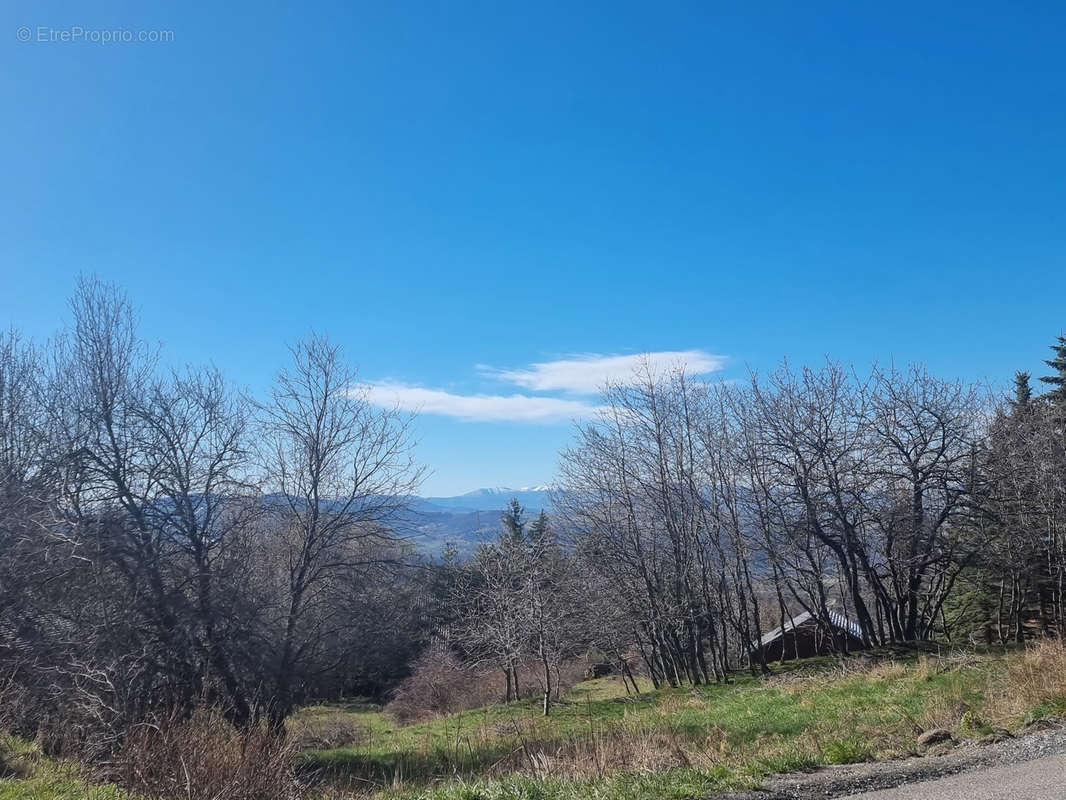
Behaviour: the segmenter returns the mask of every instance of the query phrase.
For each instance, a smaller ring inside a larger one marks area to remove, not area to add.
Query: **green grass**
[[[91,783],[81,775],[77,765],[58,762],[43,756],[32,743],[9,736],[1,736],[0,741],[0,758],[3,764],[5,777],[0,777],[0,800],[128,800],[129,795],[115,786]]]
[[[749,782],[738,781],[721,767],[705,771],[689,768],[681,768],[645,773],[627,773],[600,780],[540,779],[517,775],[500,779],[478,780],[459,780],[428,788],[383,792],[380,797],[389,800],[646,800],[650,797],[665,800],[685,800],[715,794],[749,785]]]
[[[841,738],[835,738],[822,743],[821,752],[827,764],[848,764],[861,762],[869,760],[873,757],[874,751],[871,743],[858,736],[852,736]]]
[[[290,720],[290,731],[311,741],[340,740],[330,749],[309,749],[300,756],[301,766],[322,779],[316,800],[356,795],[386,800],[684,800],[757,785],[768,775],[913,753],[918,730],[946,726],[962,737],[984,735],[995,725],[1021,726],[1026,719],[1066,711],[1063,682],[1043,681],[1060,662],[1001,652],[957,659],[885,652],[873,667],[844,671],[833,658],[814,659],[778,668],[768,680],[740,673],[728,684],[643,691],[639,697],[626,697],[620,681],[609,677],[577,684],[545,719],[536,700],[487,707],[409,725],[398,725],[380,706],[360,701],[306,707]],[[26,742],[0,736],[0,755],[14,776],[0,779],[0,800],[126,800],[115,786],[88,786],[73,767],[47,759]]]
[[[868,671],[845,675],[833,659],[814,659],[781,669],[769,680],[739,674],[731,684],[647,691],[637,698],[625,698],[618,679],[604,678],[578,684],[548,718],[540,716],[535,700],[489,707],[407,726],[397,726],[380,708],[320,706],[299,713],[299,725],[344,714],[364,727],[362,740],[345,747],[304,753],[304,763],[339,784],[387,797],[496,800],[577,797],[635,800],[664,797],[698,797],[754,782],[768,774],[896,756],[914,751],[916,729],[943,724],[959,728],[958,717],[968,709],[981,707],[986,693],[1004,671],[1006,655],[989,654],[978,660],[956,664],[914,655]],[[642,762],[638,769],[624,766],[634,760]]]

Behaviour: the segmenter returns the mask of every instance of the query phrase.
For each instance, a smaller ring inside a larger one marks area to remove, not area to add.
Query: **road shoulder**
[[[1066,753],[1066,720],[1056,719],[1035,726],[1014,738],[992,743],[967,741],[939,755],[928,755],[888,761],[822,768],[813,772],[779,775],[768,778],[758,790],[729,796],[731,800],[810,800],[843,797],[933,780],[973,770],[1025,762]]]

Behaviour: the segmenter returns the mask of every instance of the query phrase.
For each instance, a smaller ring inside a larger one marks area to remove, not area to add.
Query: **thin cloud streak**
[[[676,366],[683,366],[691,375],[702,375],[723,369],[725,357],[694,349],[680,351],[663,351],[626,355],[611,355],[589,354],[555,361],[535,363],[524,369],[505,370],[482,367],[482,371],[504,381],[535,391],[560,391],[576,394],[597,394],[607,382],[630,382],[635,371],[647,362],[653,373],[659,373]]]
[[[467,421],[498,422],[558,423],[578,419],[587,419],[598,413],[599,407],[583,401],[549,397],[536,397],[524,395],[464,395],[394,382],[388,381],[365,385],[366,399],[372,404],[389,408],[398,407],[407,411],[451,417]]]

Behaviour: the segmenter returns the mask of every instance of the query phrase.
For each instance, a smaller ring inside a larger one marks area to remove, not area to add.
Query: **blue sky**
[[[0,322],[43,337],[61,322],[76,273],[91,272],[125,286],[141,311],[144,330],[174,363],[211,360],[244,386],[262,391],[284,359],[284,345],[315,327],[341,341],[367,380],[422,403],[420,456],[434,471],[427,494],[548,481],[570,432],[567,413],[594,404],[584,380],[625,363],[598,360],[644,352],[688,352],[709,378],[734,377],[780,360],[924,361],[940,373],[1005,382],[1016,368],[1034,369],[1066,322],[1066,10],[1060,2],[943,4],[775,3],[306,3],[284,10],[265,3],[22,2],[0,11]],[[75,28],[174,31],[170,43],[36,41]]]

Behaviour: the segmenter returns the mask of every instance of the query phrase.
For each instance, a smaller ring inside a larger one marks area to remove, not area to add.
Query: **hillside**
[[[922,731],[945,729],[962,745],[1006,738],[1003,729],[1021,730],[1029,720],[1066,711],[1066,655],[1056,644],[1022,653],[961,653],[945,656],[891,653],[843,662],[825,657],[785,665],[767,680],[738,673],[729,684],[650,690],[629,698],[616,678],[601,678],[576,684],[549,718],[540,715],[535,700],[475,709],[404,726],[377,707],[356,703],[306,708],[297,715],[292,726],[302,736],[318,731],[349,731],[355,742],[305,753],[305,764],[326,771],[334,785],[363,786],[365,793],[390,800],[491,798],[501,800],[590,798],[628,800],[707,797],[731,790],[759,787],[767,776],[836,764],[888,760],[928,751],[918,740]]]
[[[398,531],[409,538],[420,551],[432,555],[439,555],[446,545],[455,545],[461,553],[469,553],[481,543],[493,537],[498,529],[502,510],[512,498],[518,499],[530,517],[544,510],[551,511],[551,500],[548,486],[534,486],[515,489],[505,487],[485,488],[454,496],[414,498],[409,511],[396,523]]]
[[[642,680],[640,696],[628,696],[616,677],[579,682],[566,693],[549,718],[541,715],[534,699],[482,707],[402,725],[384,708],[358,699],[302,708],[289,721],[289,751],[299,762],[303,787],[284,796],[312,800],[682,800],[783,786],[779,773],[814,772],[802,797],[849,795],[848,775],[857,787],[875,775],[885,786],[1003,759],[1016,762],[1037,753],[1042,730],[1061,747],[1062,712],[1066,712],[1066,653],[1059,644],[1047,643],[1025,651],[963,652],[941,655],[885,651],[855,659],[818,658],[777,666],[775,675],[764,679],[740,672],[726,684],[653,690]],[[0,736],[0,800],[114,800],[129,796],[117,787],[95,782],[82,766],[45,757],[35,743]],[[923,744],[922,731],[941,731],[952,738],[932,746]],[[818,773],[820,766],[879,762],[843,771]],[[915,755],[938,755],[934,758],[899,760]]]

